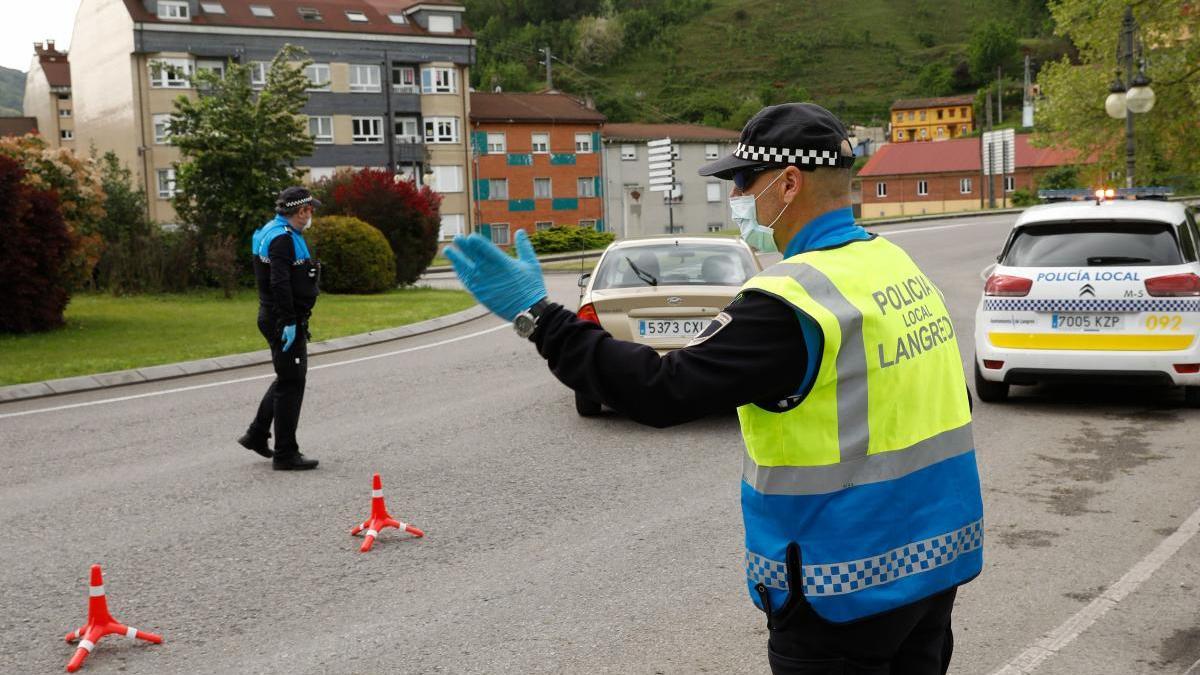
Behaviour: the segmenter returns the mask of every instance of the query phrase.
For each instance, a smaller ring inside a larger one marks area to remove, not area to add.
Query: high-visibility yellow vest
[[[817,369],[808,390],[772,404],[742,406],[738,412],[747,452],[744,462],[742,498],[746,535],[746,571],[752,597],[761,608],[778,610],[797,589],[817,613],[832,622],[850,621],[914,602],[972,579],[982,568],[982,502],[974,452],[968,394],[955,330],[941,293],[903,250],[881,237],[795,255],[752,278],[742,290],[775,296],[812,320],[822,333]],[[789,578],[786,551],[793,541],[800,547],[800,579]]]

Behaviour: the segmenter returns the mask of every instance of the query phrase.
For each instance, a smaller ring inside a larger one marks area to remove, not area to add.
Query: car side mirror
[[[985,267],[981,272],[980,276],[981,280],[986,281],[991,275],[994,270],[998,264],[994,263]]]
[[[591,272],[581,274],[578,280],[577,284],[580,289],[586,288],[592,274]]]

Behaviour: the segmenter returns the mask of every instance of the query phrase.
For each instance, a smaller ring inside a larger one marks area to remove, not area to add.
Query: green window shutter
[[[574,153],[560,153],[556,154],[552,154],[549,162],[553,165],[572,165],[576,164],[576,158]]]
[[[471,140],[474,152],[479,155],[487,155],[487,131],[477,131],[471,133]]]
[[[508,207],[509,211],[533,211],[535,205],[533,199],[511,199],[508,203]]]
[[[475,182],[475,196],[476,200],[485,200],[489,199],[490,189],[490,184],[488,179],[477,179]]]
[[[596,197],[602,197],[603,195],[602,178],[598,176],[594,178],[594,193]]]
[[[592,133],[592,146],[593,152],[597,153],[601,153],[601,133],[598,131]]]
[[[578,198],[556,198],[552,200],[552,210],[578,210]]]
[[[605,232],[604,226],[604,222],[602,218],[596,219],[596,224],[595,228],[597,232]]]
[[[491,224],[481,223],[477,227],[477,232],[490,240],[491,236]]]
[[[532,154],[513,153],[507,154],[507,164],[511,166],[532,166]]]

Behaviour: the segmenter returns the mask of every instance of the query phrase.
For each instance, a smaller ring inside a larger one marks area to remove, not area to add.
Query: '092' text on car
[[[706,328],[715,316],[732,301],[746,280],[761,271],[761,265],[751,248],[738,238],[659,236],[618,241],[609,246],[599,260],[593,272],[580,277],[580,305],[577,313],[580,318],[600,325],[617,339],[637,342],[651,347],[661,354],[683,347]],[[600,413],[601,404],[576,394],[576,408],[579,415],[590,416]]]
[[[1098,200],[1039,205],[1026,210],[1017,220],[996,265],[990,269],[976,317],[975,381],[977,393],[983,401],[996,402],[1006,399],[1010,385],[1031,385],[1047,382],[1089,380],[1135,384],[1157,384],[1182,386],[1187,404],[1200,407],[1200,235],[1194,214],[1181,204],[1146,200]]]

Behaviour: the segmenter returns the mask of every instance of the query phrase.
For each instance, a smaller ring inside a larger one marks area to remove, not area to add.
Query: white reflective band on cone
[[[106,595],[103,584],[98,586],[93,586],[89,588],[89,593],[90,597],[98,597]]]
[[[90,653],[94,647],[94,643],[85,639],[80,641],[79,648],[84,649]]]
[[[125,636],[130,639],[135,639],[137,631],[134,627],[127,627],[126,631]]]
[[[365,534],[365,536],[373,537],[377,536],[378,532],[376,530],[372,529],[368,529]]]
[[[372,498],[380,498],[384,495],[382,489],[376,490],[372,489]]]

